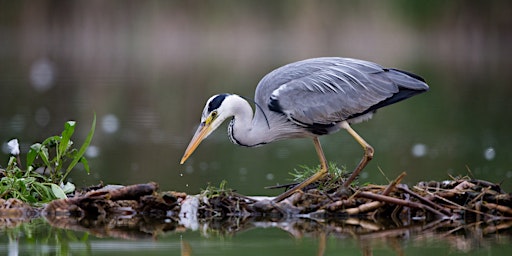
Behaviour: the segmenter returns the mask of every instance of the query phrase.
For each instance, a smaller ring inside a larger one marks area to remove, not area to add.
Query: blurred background
[[[76,120],[79,124],[73,141],[80,146],[89,130],[95,112],[98,119],[95,136],[87,155],[91,169],[90,176],[80,169],[70,176],[79,187],[100,183],[129,184],[156,181],[163,190],[175,190],[196,193],[209,184],[217,185],[223,180],[229,182],[227,186],[245,194],[272,195],[280,192],[264,190],[264,186],[289,182],[289,172],[303,165],[313,166],[318,164],[312,141],[305,139],[283,141],[253,149],[237,147],[228,141],[225,125],[201,144],[186,164],[179,165],[180,158],[199,121],[205,101],[214,93],[229,92],[252,98],[257,83],[267,72],[290,62],[318,56],[342,56],[374,61],[386,67],[400,68],[423,76],[432,88],[429,92],[380,110],[371,121],[353,126],[376,150],[375,157],[361,175],[361,182],[386,183],[404,171],[408,174],[403,182],[413,186],[418,181],[441,180],[460,175],[468,175],[502,184],[507,191],[512,190],[512,137],[510,132],[512,97],[512,1],[415,1],[403,0],[381,1],[125,1],[2,1],[0,8],[0,165],[8,164],[7,141],[16,137],[22,145],[22,154],[27,152],[29,145],[61,132],[66,120]],[[342,131],[321,139],[328,159],[352,170],[363,154],[361,147],[346,133]]]

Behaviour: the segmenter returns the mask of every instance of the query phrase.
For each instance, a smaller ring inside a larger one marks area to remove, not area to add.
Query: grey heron
[[[245,98],[235,94],[217,94],[208,99],[201,116],[201,121],[181,160],[181,165],[185,162],[203,140],[207,137],[227,119],[231,118],[228,130],[229,139],[235,144],[248,147],[260,146],[278,140],[294,138],[312,138],[320,163],[320,170],[300,184],[276,197],[274,201],[278,202],[319,179],[327,173],[327,162],[318,137],[336,132],[344,128],[362,147],[364,151],[363,157],[348,179],[344,181],[342,187],[348,187],[373,157],[374,149],[349,125],[370,119],[377,109],[400,101],[430,89],[424,79],[412,73],[392,68],[385,68],[373,62],[349,58],[333,57],[323,57],[299,61],[277,68],[264,76],[257,86],[254,99],[254,110]]]

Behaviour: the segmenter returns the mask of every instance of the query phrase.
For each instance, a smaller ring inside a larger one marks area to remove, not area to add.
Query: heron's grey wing
[[[317,58],[293,63],[282,67],[270,73],[261,81],[257,91],[257,99],[264,94],[268,97],[266,101],[271,110],[284,113],[292,120],[303,125],[328,125],[359,116],[379,108],[404,99],[428,89],[426,83],[418,76],[405,72],[393,69],[385,69],[374,63],[360,60],[343,58]]]

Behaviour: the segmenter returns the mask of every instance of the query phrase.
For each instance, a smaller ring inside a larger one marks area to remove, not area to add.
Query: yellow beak
[[[190,156],[198,146],[201,142],[204,139],[209,135],[212,130],[210,124],[203,123],[200,124],[200,125],[196,131],[187,148],[181,160],[180,164],[183,164]]]

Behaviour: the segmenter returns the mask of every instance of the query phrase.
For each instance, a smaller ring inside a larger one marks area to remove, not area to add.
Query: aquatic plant
[[[71,138],[74,133],[76,125],[76,121],[69,121],[65,123],[64,129],[60,135],[52,136],[46,139],[41,143],[35,143],[30,146],[26,156],[26,169],[24,169],[20,158],[20,152],[18,140],[14,139],[8,142],[11,155],[5,169],[0,169],[0,198],[16,198],[29,203],[44,203],[59,198],[67,198],[66,194],[73,192],[76,189],[73,183],[67,181],[67,177],[78,163],[81,163],[86,172],[90,172],[88,162],[84,155],[91,142],[95,130],[96,122],[96,116],[94,116],[92,125],[82,146],[78,149],[73,147],[74,144]]]
[[[317,187],[323,190],[328,190],[339,187],[341,182],[345,177],[348,173],[345,166],[339,167],[334,162],[330,162],[328,168],[328,173],[321,179],[316,183],[318,183]],[[318,172],[321,167],[319,165],[315,167],[305,166],[307,165],[301,165],[299,169],[295,169],[289,173],[292,177],[292,181],[299,183],[310,177],[314,174]],[[358,182],[352,182],[355,184]]]
[[[234,191],[226,188],[227,182],[226,180],[222,180],[219,185],[219,187],[215,187],[214,185],[208,184],[208,185],[205,189],[201,189],[201,195],[209,199],[212,198],[231,193]]]

